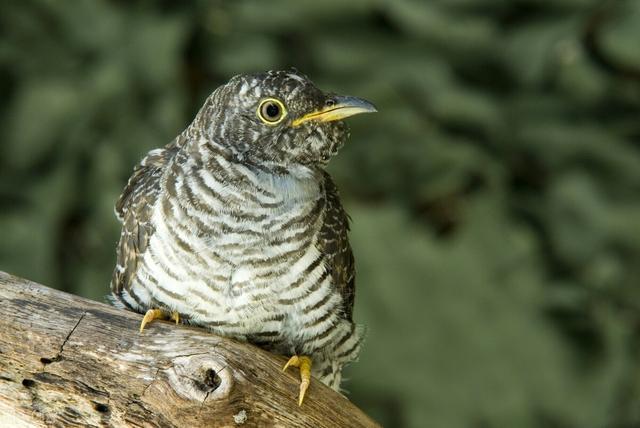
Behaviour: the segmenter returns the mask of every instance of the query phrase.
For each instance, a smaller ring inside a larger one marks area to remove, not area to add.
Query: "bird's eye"
[[[279,100],[270,98],[262,101],[259,106],[257,113],[258,117],[265,123],[270,125],[274,125],[282,121],[282,120],[286,115],[286,110],[284,104]]]

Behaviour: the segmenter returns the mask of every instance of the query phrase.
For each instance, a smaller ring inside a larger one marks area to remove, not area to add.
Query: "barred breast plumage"
[[[357,358],[362,334],[353,322],[354,274],[353,256],[347,238],[348,221],[330,176],[321,168],[347,137],[346,127],[337,119],[374,109],[362,100],[326,95],[315,88],[307,78],[292,70],[237,77],[213,93],[194,121],[173,143],[149,153],[136,169],[115,208],[123,225],[111,287],[115,302],[142,313],[153,307],[179,314],[183,320],[209,328],[216,333],[251,342],[283,355],[307,355],[313,357],[313,372],[323,383],[338,389],[342,365]],[[268,124],[265,116],[274,104],[283,111],[282,123]],[[274,103],[265,109],[264,102]]]

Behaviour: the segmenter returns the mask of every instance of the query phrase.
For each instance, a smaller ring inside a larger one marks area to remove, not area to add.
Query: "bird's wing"
[[[328,266],[334,285],[343,298],[343,310],[345,318],[351,322],[355,295],[355,270],[354,257],[348,239],[349,219],[340,201],[337,188],[329,175],[324,173],[324,184],[326,203],[326,209],[324,221],[320,231],[318,243],[321,252],[328,256]]]
[[[112,292],[116,298],[129,287],[136,272],[139,256],[144,253],[150,238],[154,231],[151,221],[152,210],[160,192],[160,182],[165,167],[175,155],[179,149],[179,138],[161,149],[152,150],[147,155],[136,167],[125,188],[118,200],[115,207],[115,213],[122,225],[122,230],[117,249],[117,263],[112,276],[111,287]]]

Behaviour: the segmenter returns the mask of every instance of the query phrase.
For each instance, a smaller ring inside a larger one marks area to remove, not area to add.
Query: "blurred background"
[[[359,362],[348,369],[346,387],[353,401],[386,427],[640,427],[640,54],[640,1],[552,0],[365,0],[304,2],[220,1],[87,1],[63,2],[33,0],[1,3],[0,16],[0,269],[99,301],[107,294],[120,229],[112,208],[134,166],[148,150],[168,143],[189,124],[208,94],[236,73],[296,66],[324,89],[366,98],[378,105],[379,114],[351,119],[352,139],[330,166],[353,222],[351,235],[359,272],[355,318],[368,326],[368,338]]]

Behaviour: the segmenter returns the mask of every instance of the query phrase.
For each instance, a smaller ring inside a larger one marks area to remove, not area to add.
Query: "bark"
[[[361,427],[376,426],[374,422],[346,398],[316,381],[312,382],[302,407],[297,406],[298,371],[281,372],[286,357],[273,355],[254,346],[214,335],[202,329],[155,320],[139,335],[140,315],[62,292],[0,272],[0,422],[0,426],[140,426],[148,427],[243,426]]]

